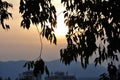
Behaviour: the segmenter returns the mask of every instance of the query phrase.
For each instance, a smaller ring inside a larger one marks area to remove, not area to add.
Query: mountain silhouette
[[[99,77],[100,74],[105,72],[106,70],[106,68],[101,66],[96,66],[95,68],[94,64],[90,64],[87,68],[88,69],[83,69],[80,62],[73,62],[68,66],[67,66],[59,61],[60,60],[54,60],[52,61],[46,61],[46,65],[47,65],[50,72],[50,73],[54,72],[53,73],[57,71],[61,71],[69,74],[74,75],[78,78],[88,78]],[[0,62],[0,76],[4,77],[2,78],[11,77],[13,79],[14,79],[19,76],[19,73],[21,73],[25,71],[27,71],[27,69],[25,68],[23,68],[23,66],[26,61],[10,61],[6,62]]]

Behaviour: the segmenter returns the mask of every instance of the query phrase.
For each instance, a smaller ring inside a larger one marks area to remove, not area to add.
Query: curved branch
[[[43,46],[42,39],[40,33],[40,32],[37,26],[36,26],[38,34],[39,34],[40,44],[40,54],[38,58],[41,59],[42,52]]]

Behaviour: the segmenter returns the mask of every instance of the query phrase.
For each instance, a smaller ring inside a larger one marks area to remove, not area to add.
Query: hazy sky
[[[21,16],[21,14],[19,12],[19,1],[21,0],[7,0],[7,1],[12,3],[13,5],[13,9],[10,9],[13,15],[13,19],[8,20],[7,22],[10,25],[11,29],[7,31],[2,29],[1,24],[0,27],[0,61],[19,60],[32,60],[38,57],[40,52],[40,45],[39,36],[35,27],[36,26],[31,26],[29,30],[25,29],[24,30],[21,26],[20,28]],[[50,44],[47,40],[43,38],[43,49],[42,58],[47,61],[52,60],[59,59],[60,57],[59,50],[62,48],[66,47],[66,42],[64,33],[65,35],[67,28],[68,27],[65,27],[63,15],[63,14],[60,12],[64,10],[63,6],[60,4],[60,0],[53,0],[53,2],[55,5],[57,9],[58,21],[58,25],[56,30],[57,38],[57,45]],[[95,56],[92,56],[91,60],[92,62]],[[119,62],[116,63],[119,64]],[[60,13],[62,14],[59,14]],[[119,57],[120,59],[120,56]],[[106,63],[105,64],[106,66]]]
[[[21,14],[19,12],[19,1],[21,0],[5,0],[13,4],[13,9],[10,9],[13,15],[13,19],[8,20],[7,22],[10,26],[11,29],[7,31],[2,29],[1,24],[0,27],[0,61],[18,60],[32,60],[38,57],[39,55],[40,49],[40,45],[39,36],[35,27],[36,26],[30,26],[32,27],[28,30],[21,27],[20,26],[21,18]],[[44,60],[51,60],[58,59],[60,57],[59,52],[60,48],[64,48],[66,45],[65,37],[64,33],[66,32],[67,27],[65,27],[64,23],[63,14],[60,14],[58,17],[58,29],[56,29],[57,39],[58,39],[57,43],[59,44],[55,45],[51,44],[47,40],[43,38],[43,52],[42,56]],[[57,8],[57,14],[64,10],[64,9],[60,3],[60,0],[53,0],[54,3]],[[63,27],[65,28],[62,28]]]

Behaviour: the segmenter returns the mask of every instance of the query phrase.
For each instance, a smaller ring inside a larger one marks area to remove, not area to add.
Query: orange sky
[[[13,3],[13,9],[11,9],[11,11],[13,15],[13,19],[8,20],[7,22],[10,24],[11,28],[11,29],[7,31],[2,29],[1,24],[0,27],[0,61],[6,61],[25,60],[32,60],[38,57],[39,55],[40,50],[40,46],[39,37],[36,29],[35,26],[30,26],[32,27],[28,30],[21,27],[20,28],[21,16],[19,13],[19,1],[21,0],[5,0],[12,3]],[[43,52],[42,56],[44,60],[48,61],[58,59],[60,58],[59,51],[62,48],[66,47],[66,43],[65,36],[63,33],[65,33],[66,30],[63,30],[68,28],[64,25],[63,13],[58,16],[58,29],[56,31],[58,41],[56,42],[59,44],[55,45],[51,44],[47,40],[43,38]],[[57,14],[58,14],[65,9],[63,7],[60,3],[60,0],[53,0],[53,2],[55,5],[57,9]],[[91,60],[92,62],[95,56],[92,56]],[[104,63],[102,64],[107,65],[106,63],[104,64]],[[63,26],[64,29],[62,29]],[[62,32],[59,32],[60,31]]]
[[[7,31],[2,29],[1,24],[0,27],[0,61],[17,60],[32,60],[37,57],[39,56],[40,45],[39,38],[37,31],[35,27],[36,26],[31,26],[31,28],[29,30],[25,29],[24,30],[21,26],[20,28],[21,15],[19,13],[19,1],[21,0],[5,0],[12,3],[14,8],[9,10],[11,11],[13,15],[13,19],[8,20],[7,23],[9,23],[11,28],[11,29]],[[47,40],[43,38],[43,55],[42,55],[44,60],[51,60],[58,59],[60,57],[59,53],[59,49],[62,48],[63,48],[67,45],[64,44],[66,44],[64,32],[65,34],[67,27],[65,27],[64,23],[63,14],[60,14],[58,17],[58,29],[56,31],[58,41],[56,42],[58,43],[56,47],[55,45],[49,43],[49,41],[47,41]],[[65,10],[64,9],[60,3],[60,0],[59,1],[58,3],[58,0],[53,0],[53,2],[57,8],[57,13],[58,15],[61,11]],[[60,30],[61,29],[61,32],[59,32]],[[64,28],[61,28],[62,26]]]

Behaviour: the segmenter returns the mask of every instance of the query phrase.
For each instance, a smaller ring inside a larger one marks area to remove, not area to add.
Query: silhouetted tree
[[[67,27],[68,25],[68,32],[66,35],[66,39],[68,44],[66,48],[60,50],[61,61],[67,65],[71,63],[73,60],[77,61],[78,57],[80,57],[81,63],[84,69],[85,68],[86,68],[89,63],[89,58],[98,52],[99,56],[95,58],[94,63],[95,61],[95,65],[100,64],[106,60],[109,59],[116,60],[118,61],[117,53],[119,53],[120,51],[120,0],[61,0],[61,2],[66,8],[66,10],[62,13],[64,13],[65,23]],[[30,24],[32,23],[36,25],[40,24],[42,29],[42,32],[40,33],[44,38],[44,35],[47,39],[56,44],[56,38],[54,32],[54,28],[56,25],[56,10],[54,6],[51,2],[51,0],[20,0],[20,5],[19,9],[21,14],[22,14],[23,19],[21,22],[21,26],[28,29],[30,28]],[[41,64],[41,58],[40,56],[39,64]],[[41,72],[43,71],[41,70],[40,70]]]
[[[61,61],[67,65],[68,64],[70,64],[70,62],[75,60],[76,61],[79,56],[83,67],[84,68],[86,68],[89,63],[89,58],[94,54],[99,54],[99,56],[94,60],[95,64],[95,65],[100,64],[104,61],[108,59],[116,60],[118,61],[117,53],[119,53],[120,51],[120,0],[61,0],[61,4],[62,2],[66,8],[66,12],[65,10],[64,13],[65,22],[69,29],[68,33],[66,36],[67,41],[68,45],[65,49],[61,49],[60,51],[61,57]]]
[[[5,19],[10,19],[8,18],[13,16],[12,15],[9,11],[8,13],[8,8],[12,7],[11,8],[14,6],[12,4],[5,1],[0,0],[0,24],[1,24],[3,29],[10,29],[9,25],[5,23],[4,22]]]
[[[120,0],[61,0],[61,3],[67,8],[64,12],[65,23],[68,27],[68,33],[66,34],[66,38],[68,45],[65,49],[61,49],[60,52],[61,59],[60,60],[67,65],[71,63],[73,60],[77,61],[78,57],[80,57],[81,63],[84,69],[85,68],[86,68],[89,63],[89,58],[98,52],[99,56],[95,58],[94,63],[95,61],[95,65],[100,64],[106,60],[109,59],[116,60],[118,61],[117,53],[119,53],[120,51]],[[21,25],[24,29],[25,28],[29,29],[31,23],[36,25],[40,24],[41,26],[42,32],[41,30],[40,34],[51,42],[55,44],[56,44],[57,41],[54,33],[54,29],[56,26],[57,21],[56,10],[54,6],[51,1],[52,0],[20,0],[20,4],[19,11],[22,15],[23,20],[22,18]],[[8,19],[11,14],[6,10],[10,7],[12,7],[12,5],[7,2],[4,2],[0,0],[0,20],[3,28],[5,29],[9,28],[9,25],[4,24],[4,19]],[[34,62],[34,69],[42,64],[42,69],[37,69],[39,73],[39,70],[42,74],[45,67],[44,62],[41,58],[41,56],[40,56],[38,61]],[[31,62],[28,62],[28,69],[30,66]]]

